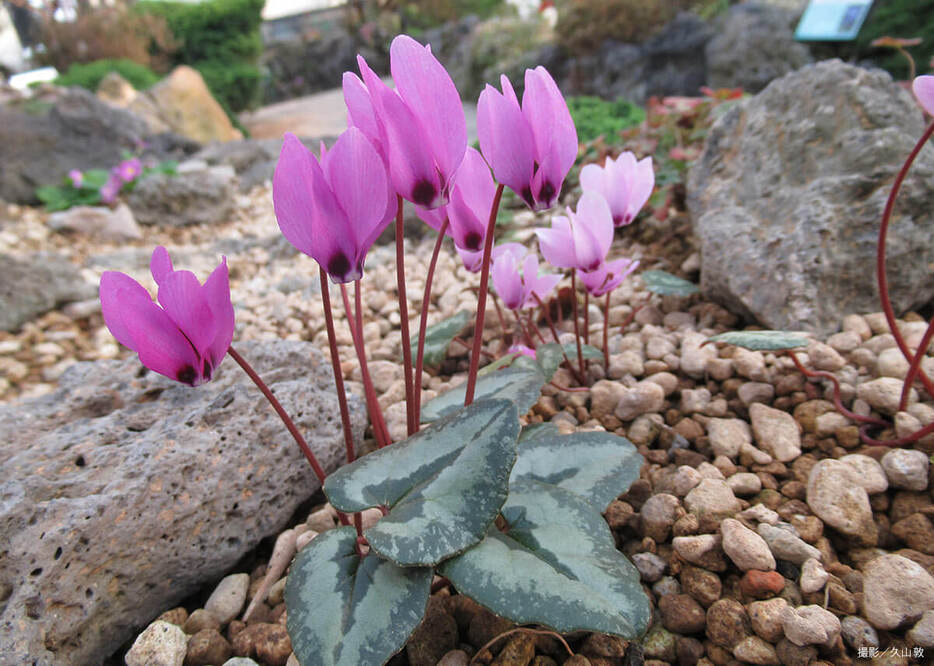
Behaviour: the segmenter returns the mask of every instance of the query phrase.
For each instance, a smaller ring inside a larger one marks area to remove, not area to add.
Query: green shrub
[[[679,11],[689,9],[695,4],[693,0],[558,0],[559,16],[556,33],[560,45],[573,55],[590,53],[600,48],[603,42],[608,39],[629,43],[642,43],[675,17]]]
[[[160,77],[148,67],[127,59],[106,59],[83,64],[77,63],[71,65],[65,73],[60,75],[54,82],[59,86],[79,86],[94,92],[103,78],[113,71],[118,73],[138,90],[147,89],[159,81]]]
[[[909,75],[909,66],[906,59],[900,54],[892,49],[870,47],[871,42],[880,37],[887,36],[895,38],[922,38],[922,44],[906,49],[915,60],[918,75],[928,72],[931,59],[934,55],[934,13],[929,2],[920,2],[916,0],[877,0],[854,42],[858,57],[871,59],[888,71],[897,79],[906,79]]]
[[[620,131],[639,125],[645,118],[645,111],[637,105],[621,99],[611,102],[595,97],[584,96],[568,97],[567,103],[578,134],[578,138],[581,143],[587,143],[594,140],[602,135],[612,143],[617,139]]]
[[[468,15],[476,15],[483,20],[504,11],[505,7],[505,0],[411,0],[400,3],[399,10],[406,30],[418,32],[438,26],[446,22],[456,20]]]
[[[136,11],[162,17],[179,45],[172,56],[173,65],[186,64],[200,70],[211,91],[225,107],[238,112],[256,103],[259,97],[261,73],[256,63],[262,51],[262,42],[260,33],[261,15],[265,0],[209,0],[203,3],[193,4],[160,0],[144,0],[136,4]]]

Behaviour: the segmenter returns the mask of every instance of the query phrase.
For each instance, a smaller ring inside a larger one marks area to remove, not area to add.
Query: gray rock
[[[239,614],[245,603],[250,583],[250,575],[243,573],[229,575],[222,579],[205,603],[204,609],[213,615],[222,625],[226,625]]]
[[[801,455],[801,442],[800,427],[792,415],[786,412],[760,404],[752,404],[749,408],[752,428],[756,441],[760,448],[771,454],[774,458],[782,462],[789,462]]]
[[[878,535],[878,531],[873,519],[867,491],[860,482],[858,473],[848,464],[832,459],[825,459],[818,462],[810,472],[807,489],[807,504],[823,522],[848,535],[859,538],[865,545],[875,545]]]
[[[915,491],[922,491],[927,489],[929,476],[929,461],[928,456],[924,451],[901,449],[893,449],[884,455],[881,461],[881,465],[889,482],[893,487]]]
[[[194,155],[193,158],[202,160],[210,165],[228,165],[233,167],[237,174],[241,191],[248,191],[258,185],[271,181],[281,148],[282,143],[280,139],[245,139],[232,141],[212,143]]]
[[[736,458],[739,454],[743,444],[751,444],[752,440],[749,424],[739,419],[729,419],[711,418],[707,425],[707,432],[711,447],[715,455],[721,455],[731,458]]]
[[[187,636],[178,626],[162,621],[156,621],[146,628],[136,639],[125,657],[125,663],[129,666],[182,666],[187,650]]]
[[[272,409],[231,359],[221,365],[213,381],[193,390],[145,370],[136,359],[76,364],[64,374],[58,391],[36,399],[0,406],[0,465],[5,473],[0,489],[0,531],[7,544],[0,554],[0,586],[6,598],[0,613],[0,664],[42,664],[101,663],[139,627],[232,567],[264,537],[278,533],[299,505],[318,489],[317,479]],[[280,341],[237,345],[271,387],[327,471],[335,468],[343,458],[343,440],[329,361],[309,343]],[[349,402],[356,440],[360,442],[366,419],[361,400],[354,398]]]
[[[55,254],[40,253],[24,258],[0,254],[0,331],[15,331],[28,321],[61,305],[94,297],[98,289],[82,277],[80,271],[65,258]]]
[[[643,553],[637,553],[632,556],[632,561],[641,575],[642,579],[649,584],[659,580],[667,567],[667,563],[663,558],[653,553],[645,552]]]
[[[819,550],[805,542],[789,529],[762,522],[757,527],[758,534],[765,540],[774,556],[777,558],[793,562],[800,565],[810,559],[820,560],[821,554]]]
[[[873,264],[879,220],[893,178],[924,129],[923,119],[916,101],[884,72],[863,70],[837,61],[826,61],[794,72],[772,82],[763,92],[730,108],[710,129],[703,153],[692,168],[688,178],[689,205],[701,247],[701,289],[734,311],[777,329],[806,329],[823,335],[835,332],[844,314],[878,309],[874,273],[864,268]],[[889,284],[896,312],[926,303],[934,296],[934,283],[919,284],[917,278],[934,260],[934,247],[927,242],[934,215],[929,203],[934,196],[934,148],[923,148],[899,196],[895,214],[899,232],[890,235],[888,250]]]
[[[125,204],[121,203],[113,209],[102,206],[75,206],[65,211],[61,211],[51,214],[48,219],[48,226],[56,231],[73,232],[105,240],[113,240],[117,241],[138,239],[142,237],[142,233],[131,211]]]
[[[716,35],[707,43],[705,50],[708,74],[708,83],[712,88],[741,87],[745,92],[755,93],[760,91],[774,79],[789,73],[811,62],[812,58],[807,47],[794,40],[793,26],[796,21],[795,12],[770,4],[750,2],[732,6],[712,24]]]
[[[126,198],[139,224],[179,227],[202,224],[210,224],[226,221],[234,210],[235,172],[231,166],[216,166],[182,175],[154,174],[141,180]]]
[[[863,647],[879,647],[879,638],[877,633],[873,627],[863,618],[856,616],[846,616],[841,621],[842,635],[845,641],[851,648],[856,649]],[[930,615],[934,618],[934,612]]]
[[[143,141],[147,145],[146,154],[160,159],[170,157],[178,158],[197,150],[198,144],[173,134],[152,135],[142,119],[125,110],[113,108],[82,88],[68,88],[47,99],[32,100],[29,108],[23,103],[0,107],[0,143],[3,147],[3,158],[0,162],[0,198],[16,203],[29,204],[39,203],[34,190],[41,185],[60,183],[71,169],[109,168],[121,162],[124,152],[136,152]]]
[[[831,645],[841,633],[841,624],[839,619],[832,613],[817,605],[808,605],[795,608],[786,607],[783,614],[782,621],[786,637],[795,645],[802,646],[814,644],[819,645]]]
[[[904,623],[916,620],[926,611],[934,610],[934,578],[925,569],[915,562],[897,554],[884,554],[870,561],[863,569],[863,589],[866,603],[866,617],[875,628],[886,630],[895,629]]]
[[[725,553],[741,571],[747,571],[753,569],[763,571],[771,571],[775,569],[775,560],[767,544],[760,535],[746,527],[740,521],[733,519],[726,519],[721,522],[722,546]]]

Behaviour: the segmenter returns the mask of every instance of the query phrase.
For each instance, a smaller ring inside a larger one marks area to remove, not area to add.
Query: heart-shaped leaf
[[[526,441],[541,437],[557,437],[561,435],[554,424],[547,422],[542,423],[532,423],[523,427],[520,433],[518,441],[520,445]]]
[[[572,363],[577,361],[577,345],[569,343],[562,345],[555,343],[549,343],[536,348],[536,359],[546,379],[550,381],[554,374],[567,357]],[[587,359],[603,359],[602,351],[593,346],[584,344],[582,348],[582,358]]]
[[[430,592],[432,570],[428,567],[402,568],[371,553],[361,560],[356,551],[356,531],[351,527],[340,527],[320,534],[298,554],[291,566],[286,585],[287,628],[294,652],[303,666],[340,666],[381,665],[402,648],[423,617]]]
[[[424,364],[428,366],[437,366],[446,358],[448,348],[455,337],[464,329],[471,317],[471,313],[466,310],[461,310],[451,317],[431,326],[427,327],[424,348]],[[417,333],[410,342],[413,360],[417,352]]]
[[[521,480],[533,480],[557,486],[575,493],[589,501],[601,514],[616,497],[625,492],[638,477],[644,460],[630,441],[613,433],[599,432],[584,432],[562,435],[543,429],[520,438],[519,454],[511,476],[511,484]]]
[[[643,271],[640,275],[647,290],[657,294],[663,295],[670,294],[682,296],[688,296],[698,292],[699,288],[695,284],[664,271],[658,270]]]
[[[541,389],[546,380],[537,367],[528,367],[519,364],[523,358],[534,364],[528,357],[521,356],[508,368],[491,373],[478,378],[475,389],[475,400],[498,398],[507,399],[515,403],[520,414],[525,414],[538,400]],[[430,422],[459,410],[463,405],[466,394],[466,381],[423,405],[421,413],[421,421]]]
[[[778,351],[808,346],[809,342],[806,336],[800,333],[772,330],[759,330],[757,331],[736,331],[719,334],[708,338],[708,342],[722,342],[731,344],[755,351]]]
[[[492,528],[479,544],[442,564],[438,571],[450,580],[458,590],[494,612],[519,624],[544,624],[561,633],[583,630],[617,635],[631,640],[645,633],[651,614],[649,602],[642,588],[638,571],[616,548],[612,534],[601,515],[587,502],[576,494],[558,487],[524,479],[514,484],[502,513],[507,523],[505,534]]]
[[[335,508],[348,513],[378,506],[388,507],[390,512],[364,533],[372,549],[402,566],[432,565],[480,541],[500,510],[508,495],[508,478],[516,457],[516,445],[519,429],[518,413],[514,404],[506,400],[482,400],[446,417],[407,439],[365,456],[327,476],[324,491]]]

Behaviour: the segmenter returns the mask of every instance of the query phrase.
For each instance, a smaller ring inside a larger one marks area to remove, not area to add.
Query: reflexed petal
[[[379,226],[385,216],[387,204],[387,176],[383,162],[375,149],[358,128],[350,127],[342,134],[328,153],[324,166],[326,178],[346,217],[356,246],[356,256],[361,258],[370,247],[362,245]]]
[[[505,306],[513,311],[523,306],[525,298],[522,279],[518,269],[518,263],[513,255],[506,253],[493,263],[491,273],[494,286]]]
[[[151,273],[156,283],[159,284],[174,270],[171,259],[166,249],[162,246],[157,246],[154,250],[151,258],[150,267]]]
[[[208,351],[218,332],[218,323],[215,319],[201,284],[191,271],[174,271],[159,285],[158,299],[163,308],[175,325],[187,338],[201,357],[208,357]]]
[[[516,242],[507,242],[496,246],[492,249],[491,258],[494,263],[500,258],[507,254],[512,255],[517,264],[523,260],[529,252],[528,248],[521,244]]]
[[[439,231],[444,221],[448,214],[447,212],[448,206],[444,206],[430,210],[416,205],[415,209],[416,215],[433,229]],[[449,223],[445,233],[446,236],[451,236],[451,227]]]
[[[536,229],[535,232],[539,240],[539,248],[546,261],[556,268],[571,268],[576,266],[577,258],[575,251],[574,240],[569,219],[563,216],[554,216],[552,220],[551,229]]]
[[[361,79],[355,74],[351,72],[344,72],[342,82],[343,94],[348,113],[348,125],[359,128],[367,137],[376,149],[385,157],[382,150],[382,142],[379,125],[373,107],[369,92]]]
[[[273,192],[274,210],[280,229],[289,242],[302,252],[313,257],[316,248],[320,243],[314,232],[312,218],[316,205],[313,196],[313,171],[317,164],[312,155],[292,133],[286,133],[273,178]]]
[[[433,156],[441,173],[442,180],[446,181],[451,178],[462,161],[467,143],[466,127],[463,106],[458,92],[449,74],[432,54],[429,47],[423,46],[410,37],[401,34],[393,40],[390,49],[391,72],[398,91],[407,106],[414,112],[428,136]]]
[[[492,168],[497,181],[509,187],[521,197],[531,207],[535,206],[530,189],[535,160],[535,146],[534,139],[520,108],[515,101],[515,95],[507,79],[503,76],[503,88],[511,93],[504,96],[489,84],[479,97],[477,113],[477,128],[479,141],[483,155]]]
[[[628,275],[632,273],[639,264],[638,260],[634,261],[625,258],[602,264],[597,270],[589,273],[583,271],[578,275],[590,294],[598,297],[602,296],[616,288]]]
[[[100,292],[103,317],[107,326],[118,341],[138,353],[141,362],[152,370],[175,380],[190,384],[199,383],[201,378],[201,363],[193,348],[168,315],[152,301],[147,291],[133,279],[122,273],[108,271],[102,275]]]
[[[594,192],[585,192],[579,200],[576,213],[571,219],[571,228],[574,239],[574,250],[577,257],[576,267],[586,271],[595,270],[605,259],[612,243],[614,230],[613,220],[608,206],[605,199],[601,195]]]
[[[638,214],[641,209],[646,203],[651,195],[655,184],[655,176],[651,157],[645,157],[634,165],[630,195],[627,205],[627,217],[625,224],[630,223]]]
[[[496,190],[496,186],[489,169],[481,154],[473,148],[468,148],[466,155],[456,175],[449,208],[451,217],[452,234],[457,245],[471,251],[476,251],[482,248],[491,209]]]
[[[554,289],[564,276],[557,274],[544,274],[537,277],[530,283],[527,286],[530,296],[526,303],[526,307],[537,305],[538,300],[545,301],[550,292]],[[532,294],[539,297],[537,301]]]
[[[482,267],[482,251],[472,252],[468,250],[464,250],[455,246],[456,251],[461,258],[466,269],[471,272],[476,273],[480,271]]]
[[[539,163],[543,167],[547,162],[552,173],[544,177],[543,186],[551,185],[556,191],[560,191],[564,178],[576,159],[578,151],[578,143],[576,130],[565,101],[553,79],[544,67],[539,66],[533,70],[525,70],[525,90],[523,96],[522,111],[533,133]],[[545,201],[549,197],[541,197]]]
[[[214,270],[205,282],[202,289],[209,306],[216,325],[216,334],[208,348],[208,356],[211,362],[212,368],[216,368],[225,355],[231,343],[235,327],[235,317],[230,295],[229,274],[225,256],[221,264]]]
[[[921,105],[929,115],[934,115],[934,75],[923,75],[915,78],[912,86],[914,94]]]

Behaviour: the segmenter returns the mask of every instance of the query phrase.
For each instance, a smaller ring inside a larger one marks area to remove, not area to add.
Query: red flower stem
[[[589,318],[589,291],[585,290],[584,293],[584,343],[589,345]]]
[[[608,331],[609,327],[610,296],[610,292],[608,292],[605,298],[603,332],[603,348],[605,364],[605,369],[609,369]]]
[[[416,431],[420,422],[421,392],[421,380],[423,372],[423,361],[425,341],[427,326],[427,317],[429,308],[431,288],[437,261],[447,228],[450,220],[446,217],[438,232],[438,237],[435,244],[427,273],[420,316],[415,371],[414,400],[413,412]]]
[[[517,333],[521,333],[521,334],[526,346],[530,348],[534,348],[534,342],[530,335],[530,333],[523,323],[519,310],[514,310],[513,313],[516,320],[516,327]]]
[[[466,388],[465,407],[473,402],[483,336],[485,314],[494,232],[497,214],[504,188],[503,184],[498,184],[492,205],[485,236],[481,270],[480,291],[478,297],[477,312],[474,329],[474,337]]]
[[[567,365],[577,381],[581,384],[586,383],[567,355],[564,350],[564,346],[560,343],[560,339],[554,324],[551,318],[549,308],[545,306],[539,296],[533,292],[533,294],[538,304],[545,314],[545,317],[553,336],[556,344],[558,344]],[[559,303],[559,312],[560,310],[560,301]]]
[[[889,293],[886,270],[886,237],[896,198],[902,184],[913,162],[924,145],[934,132],[934,123],[931,123],[914,147],[896,177],[885,206],[882,218],[877,245],[876,268],[880,299],[887,323],[898,346],[906,359],[911,364],[914,358],[896,324],[894,312]],[[923,370],[919,370],[918,375],[928,395],[934,396],[934,386]]]
[[[840,413],[853,420],[873,425],[882,426],[890,425],[883,420],[864,416],[855,413],[843,406],[840,395],[840,387],[837,378],[832,374],[828,372],[810,370],[803,366],[793,350],[785,350],[785,352],[792,360],[797,369],[808,378],[819,378],[826,379],[832,382],[833,386],[833,401],[836,408]]]
[[[926,355],[926,352],[934,335],[934,320],[932,320],[925,332],[916,350],[904,382],[901,396],[898,411],[904,411],[907,406],[911,388],[917,376],[921,369],[921,364]]]
[[[459,337],[455,337],[451,340],[457,343],[467,349],[472,349],[472,345],[469,344],[465,341]],[[493,354],[485,350],[481,350],[481,354],[490,359],[494,358]]]
[[[369,385],[370,391],[372,395],[378,422],[383,434],[385,445],[391,444],[392,440],[388,432],[388,429],[383,416],[382,409],[376,396],[375,388],[368,370],[365,348],[362,331],[363,330],[362,311],[362,289],[360,280],[356,280],[354,286],[354,306],[355,328],[360,347],[361,355],[361,374]]]
[[[574,327],[577,349],[579,368],[582,377],[585,372],[582,351],[581,339],[579,323],[578,305],[576,281],[576,268],[573,268],[571,273],[572,287],[572,297],[573,311]]]
[[[500,325],[502,331],[504,336],[506,335],[506,327],[505,318],[497,295],[494,292],[493,297],[493,301]]]
[[[635,317],[639,310],[640,310],[644,307],[645,303],[641,303],[640,305],[634,306],[629,314],[623,322],[620,327],[620,333],[625,335],[625,329],[633,322]]]
[[[321,467],[314,454],[290,417],[265,383],[242,356],[231,346],[227,352],[240,366],[259,389],[278,415],[310,464],[319,481],[323,484],[327,475]]]
[[[558,390],[566,392],[585,392],[590,390],[590,388],[585,386],[577,387],[565,387],[557,384],[553,381],[549,381],[549,385],[553,387]]]
[[[402,339],[402,350],[406,399],[406,414],[408,435],[414,434],[418,429],[415,417],[415,385],[413,379],[413,370],[411,354],[411,342],[409,326],[406,287],[404,265],[404,231],[403,200],[401,195],[397,195],[397,212],[395,226],[396,263],[397,275],[397,285],[400,314],[400,332]]]
[[[893,440],[877,440],[871,437],[867,434],[868,428],[873,424],[864,424],[860,429],[860,439],[866,444],[872,446],[878,446],[897,447],[914,442],[934,432],[934,421],[932,423],[915,432],[900,438]]]
[[[362,312],[360,318],[354,325],[355,315],[351,306],[347,292],[346,285],[342,283],[340,287],[347,320],[350,325],[350,330],[358,360],[360,364],[366,402],[375,437],[378,447],[382,448],[390,443],[388,437],[383,418],[368,369],[362,335]],[[359,294],[359,279],[355,284],[356,290]]]
[[[537,336],[541,343],[545,344],[546,342],[537,324],[533,319],[532,311],[530,308],[527,319],[528,321],[528,326],[535,336]]]

